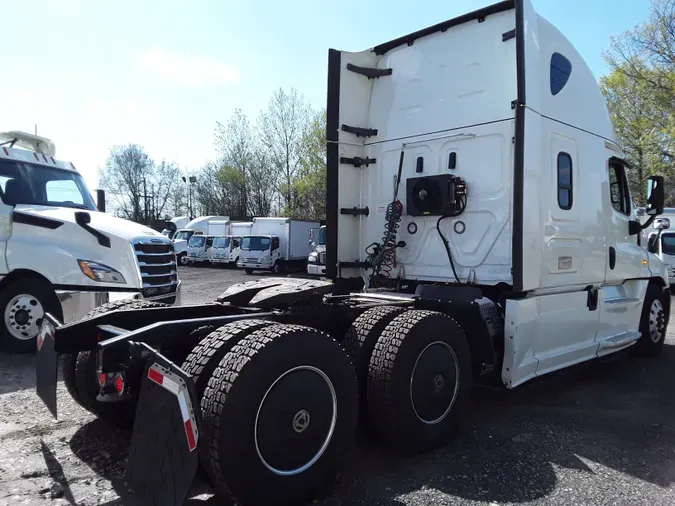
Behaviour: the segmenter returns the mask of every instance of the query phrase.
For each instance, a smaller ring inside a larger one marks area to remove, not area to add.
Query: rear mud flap
[[[57,397],[56,390],[57,386],[58,364],[58,355],[55,349],[55,331],[60,325],[58,321],[50,314],[46,314],[43,320],[37,339],[37,350],[35,366],[36,368],[36,391],[38,396],[44,403],[55,418],[57,418]]]
[[[126,479],[130,489],[142,504],[150,506],[180,506],[187,500],[198,465],[199,428],[201,424],[200,408],[192,380],[179,368],[161,355],[155,353],[146,366],[141,384],[127,466]]]

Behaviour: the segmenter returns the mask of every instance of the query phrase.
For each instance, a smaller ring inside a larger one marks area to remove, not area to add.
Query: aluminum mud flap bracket
[[[57,419],[57,398],[56,394],[58,367],[58,355],[55,349],[55,333],[60,324],[52,315],[47,313],[43,319],[37,338],[36,371],[36,392],[39,397],[47,407],[53,416]]]
[[[177,366],[153,350],[148,359],[141,383],[126,471],[126,481],[131,491],[141,504],[151,506],[180,506],[187,500],[198,465],[198,455],[199,431],[201,424],[199,405],[193,383],[189,376]]]

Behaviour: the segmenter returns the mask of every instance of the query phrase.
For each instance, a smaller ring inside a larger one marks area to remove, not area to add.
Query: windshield
[[[202,235],[193,235],[190,239],[188,245],[190,247],[203,247],[206,241],[206,237]]]
[[[187,230],[183,231],[179,231],[174,238],[174,240],[188,240],[194,233],[194,231],[190,230]]]
[[[664,234],[661,236],[662,246],[662,253],[670,255],[675,255],[675,234]]]
[[[318,238],[318,244],[321,245],[325,245],[326,243],[326,229],[327,228],[323,227],[319,229]]]
[[[230,238],[228,237],[216,237],[214,241],[213,247],[216,248],[225,248],[229,247],[230,242]]]
[[[267,237],[249,236],[243,238],[241,244],[240,248],[243,250],[258,251],[267,251],[270,247],[271,239]]]
[[[12,160],[0,160],[0,195],[4,203],[11,206],[15,206],[19,204],[77,208],[95,211],[96,207],[83,179],[78,173]]]

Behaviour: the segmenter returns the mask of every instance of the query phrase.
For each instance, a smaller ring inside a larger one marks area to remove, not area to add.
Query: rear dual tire
[[[392,449],[403,454],[417,453],[431,450],[448,442],[454,434],[463,412],[472,386],[472,366],[470,352],[463,330],[451,317],[439,312],[406,309],[395,307],[379,307],[368,310],[356,319],[346,335],[343,345],[355,364],[361,393],[361,410],[370,429]]]
[[[207,437],[206,464],[213,484],[222,495],[233,496],[244,504],[304,504],[333,481],[342,464],[345,453],[353,439],[358,413],[358,387],[353,367],[350,360],[335,341],[325,334],[307,327],[277,324],[261,328],[240,340],[221,360],[208,382],[201,404]]]
[[[116,402],[103,402],[98,400],[99,387],[95,352],[85,351],[73,354],[60,354],[60,365],[62,377],[67,390],[75,402],[86,410],[114,426],[119,428],[130,429],[133,425],[136,408],[136,400],[128,400]],[[167,304],[149,301],[137,300],[120,300],[101,305],[85,315],[82,320],[90,319],[96,316],[118,310],[124,310],[157,307],[167,307]]]

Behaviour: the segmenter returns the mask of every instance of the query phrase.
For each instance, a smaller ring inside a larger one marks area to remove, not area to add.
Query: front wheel
[[[663,290],[656,285],[650,284],[647,289],[643,306],[639,329],[642,335],[634,348],[636,355],[654,357],[661,353],[665,341],[667,322],[666,303],[665,299],[666,295]]]
[[[253,269],[247,268],[245,269],[245,273],[249,275],[253,274]]]
[[[15,280],[0,293],[0,306],[3,312],[3,324],[0,330],[0,348],[5,351],[21,353],[28,353],[36,350],[36,338],[45,314],[48,312],[61,319],[61,308],[55,293],[47,282],[33,278]]]
[[[183,266],[187,266],[188,264],[188,258],[186,253],[185,252],[178,254],[178,260],[179,264]]]

